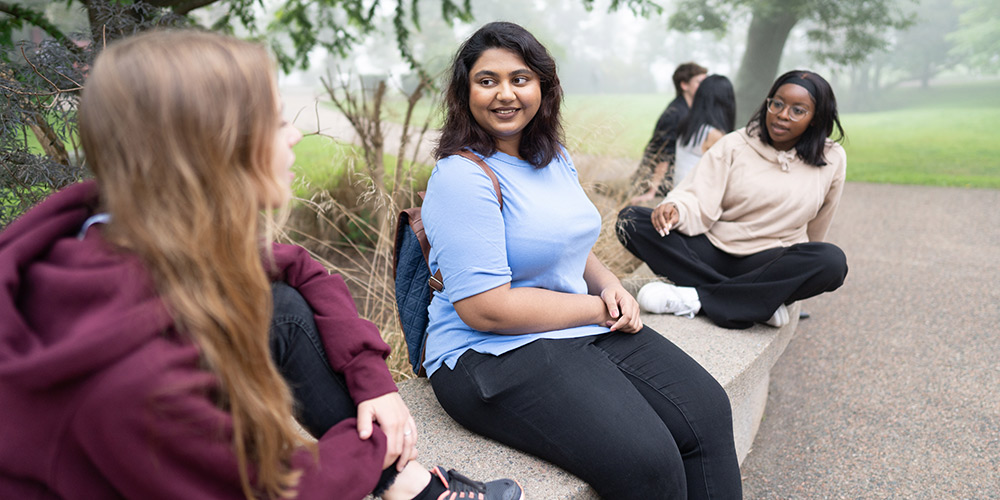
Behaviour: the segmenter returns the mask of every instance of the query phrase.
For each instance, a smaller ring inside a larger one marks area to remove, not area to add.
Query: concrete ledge
[[[703,365],[724,387],[732,403],[737,453],[741,463],[750,450],[761,420],[767,399],[770,370],[793,336],[798,323],[799,305],[795,304],[789,310],[791,322],[780,329],[759,325],[747,330],[728,330],[717,327],[704,317],[690,319],[666,315],[643,314],[644,323],[665,336]],[[529,499],[590,499],[598,497],[590,487],[574,476],[551,464],[465,430],[450,418],[439,405],[427,379],[414,379],[399,383],[400,393],[417,422],[419,437],[419,460],[428,467],[439,465],[456,469],[475,479],[510,477],[521,482]],[[633,294],[644,283],[656,278],[644,265],[623,282]]]

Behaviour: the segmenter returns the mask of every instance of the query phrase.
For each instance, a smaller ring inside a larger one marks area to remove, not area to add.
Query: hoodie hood
[[[798,155],[794,148],[786,151],[780,151],[765,143],[756,133],[752,134],[748,131],[748,128],[744,128],[737,131],[748,145],[764,159],[778,165],[782,171],[787,172],[793,167],[798,166],[803,166],[812,168],[816,167],[803,161]],[[829,163],[830,159],[831,150],[836,148],[836,142],[827,137],[824,147],[824,153]]]
[[[71,186],[54,194],[10,225],[0,236],[0,337],[0,381],[31,390],[51,387],[86,375],[108,365],[142,345],[152,337],[172,330],[172,322],[163,303],[156,294],[148,274],[137,257],[117,251],[101,237],[101,225],[80,234],[84,221],[95,212],[98,202],[98,187],[91,181]]]
[[[783,172],[788,172],[793,165],[798,164],[806,165],[798,156],[794,148],[787,151],[780,151],[765,143],[758,135],[749,133],[747,128],[742,128],[738,132],[745,141],[756,153],[769,162],[777,164]]]

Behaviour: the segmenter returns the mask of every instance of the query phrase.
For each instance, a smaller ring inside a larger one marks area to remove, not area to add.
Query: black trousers
[[[282,282],[271,284],[274,310],[269,337],[271,356],[281,374],[292,390],[295,406],[295,415],[301,426],[317,439],[333,426],[346,419],[357,417],[357,407],[349,394],[344,376],[331,368],[310,307],[306,301],[296,289]],[[395,465],[384,470],[374,492],[380,493],[391,484],[397,473]]]
[[[677,285],[693,287],[697,290],[703,311],[715,324],[727,328],[741,329],[768,320],[779,306],[835,290],[843,284],[848,269],[844,252],[835,245],[822,242],[811,242],[771,249],[745,256],[732,255],[718,249],[704,235],[686,236],[674,230],[662,238],[654,228],[650,219],[651,208],[631,206],[620,211],[616,227],[619,240],[634,255],[648,264],[655,273],[668,278]]]
[[[739,499],[742,495],[741,477],[735,450],[730,402],[725,391],[705,369],[667,339],[647,327],[636,334],[611,333],[574,339],[540,339],[499,356],[466,351],[453,369],[443,366],[431,375],[431,384],[440,403],[449,415],[470,430],[556,464],[590,484],[603,499]]]

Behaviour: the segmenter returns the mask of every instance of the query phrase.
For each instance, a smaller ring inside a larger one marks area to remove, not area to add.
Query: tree
[[[993,0],[955,0],[955,4],[960,7],[966,9],[959,17],[959,26],[957,30],[949,35],[948,39],[955,44],[953,54],[962,57],[972,65],[985,69],[994,71],[1000,69],[1000,3]]]
[[[0,25],[0,41],[5,49],[0,52],[0,124],[0,227],[4,226],[27,208],[50,192],[86,176],[76,130],[76,108],[86,73],[95,55],[105,42],[157,25],[184,24],[185,18],[145,4],[125,4],[120,2],[91,0],[88,9],[89,21],[100,20],[100,30],[91,25],[90,33],[78,33],[52,22],[46,12],[50,2],[40,4],[35,0],[14,4],[0,0]],[[31,25],[46,35],[39,43],[23,40],[14,45],[15,30]]]
[[[903,29],[912,22],[912,16],[902,10],[895,0],[681,0],[675,13],[671,15],[669,26],[680,31],[723,31],[728,29],[730,21],[749,11],[751,19],[747,35],[746,47],[736,78],[736,94],[740,121],[747,120],[755,105],[766,93],[777,74],[785,44],[793,28],[801,24],[808,25],[807,36],[812,44],[810,50],[819,63],[847,64],[861,60],[868,54],[886,46],[891,29]]]
[[[908,77],[918,79],[923,88],[927,88],[931,79],[940,72],[955,65],[958,61],[952,50],[952,45],[946,37],[958,27],[958,11],[951,0],[923,0],[915,12],[917,16],[915,24],[900,34],[892,49],[891,65],[905,71]]]
[[[92,40],[100,41],[109,29],[120,30],[134,24],[151,23],[165,17],[182,17],[190,21],[191,12],[214,5],[222,14],[210,25],[211,29],[231,32],[238,25],[256,37],[267,35],[283,70],[290,70],[296,66],[307,68],[309,52],[318,46],[342,56],[377,28],[376,20],[380,12],[391,9],[397,48],[407,62],[419,67],[410,49],[409,38],[411,31],[420,28],[419,0],[291,0],[281,0],[272,19],[264,19],[268,14],[257,7],[264,4],[261,0],[66,0],[66,4],[78,4],[87,11]],[[46,19],[42,11],[23,2],[0,0],[0,13],[8,15],[0,18],[0,42],[10,42],[10,29],[26,23],[41,27],[55,39],[65,43],[69,38]],[[450,23],[455,20],[471,21],[473,17],[471,0],[437,0],[440,4],[440,17]],[[653,0],[610,0],[609,12],[626,7],[637,13],[659,12],[660,8]],[[593,7],[593,0],[580,0],[588,9]]]
[[[420,28],[419,0],[275,0],[278,9],[269,14],[261,0],[63,0],[64,5],[81,9],[86,13],[87,26],[80,30],[72,30],[53,22],[45,9],[54,3],[37,0],[0,0],[0,79],[0,125],[0,228],[48,192],[86,176],[85,160],[76,148],[75,110],[79,92],[84,83],[86,70],[105,43],[157,26],[198,26],[197,10],[210,10],[215,19],[208,22],[210,29],[231,33],[239,29],[269,44],[282,70],[309,66],[309,53],[318,46],[341,56],[380,29],[386,12],[391,17],[392,33],[401,57],[420,73],[420,79],[429,79],[414,55],[409,42],[411,32]],[[471,0],[439,0],[441,19],[449,25],[456,20],[472,21]],[[643,15],[659,9],[652,0],[610,0],[609,11],[625,7]],[[47,35],[41,44],[23,42],[14,47],[15,32],[31,25]],[[594,0],[579,0],[590,9]]]

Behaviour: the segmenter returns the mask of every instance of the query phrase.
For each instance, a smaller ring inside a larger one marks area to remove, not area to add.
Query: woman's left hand
[[[358,405],[357,426],[359,437],[364,440],[369,438],[373,431],[373,422],[377,421],[381,429],[387,438],[387,449],[383,469],[396,462],[397,471],[402,471],[408,462],[417,456],[416,444],[417,440],[417,434],[415,422],[399,394],[395,392],[391,392],[379,397],[364,401]]]
[[[640,317],[640,310],[637,301],[619,284],[609,286],[602,290],[600,296],[605,303],[609,315],[612,319],[606,322],[606,326],[610,327],[611,331],[621,331],[627,333],[635,333],[642,329],[643,326]]]

